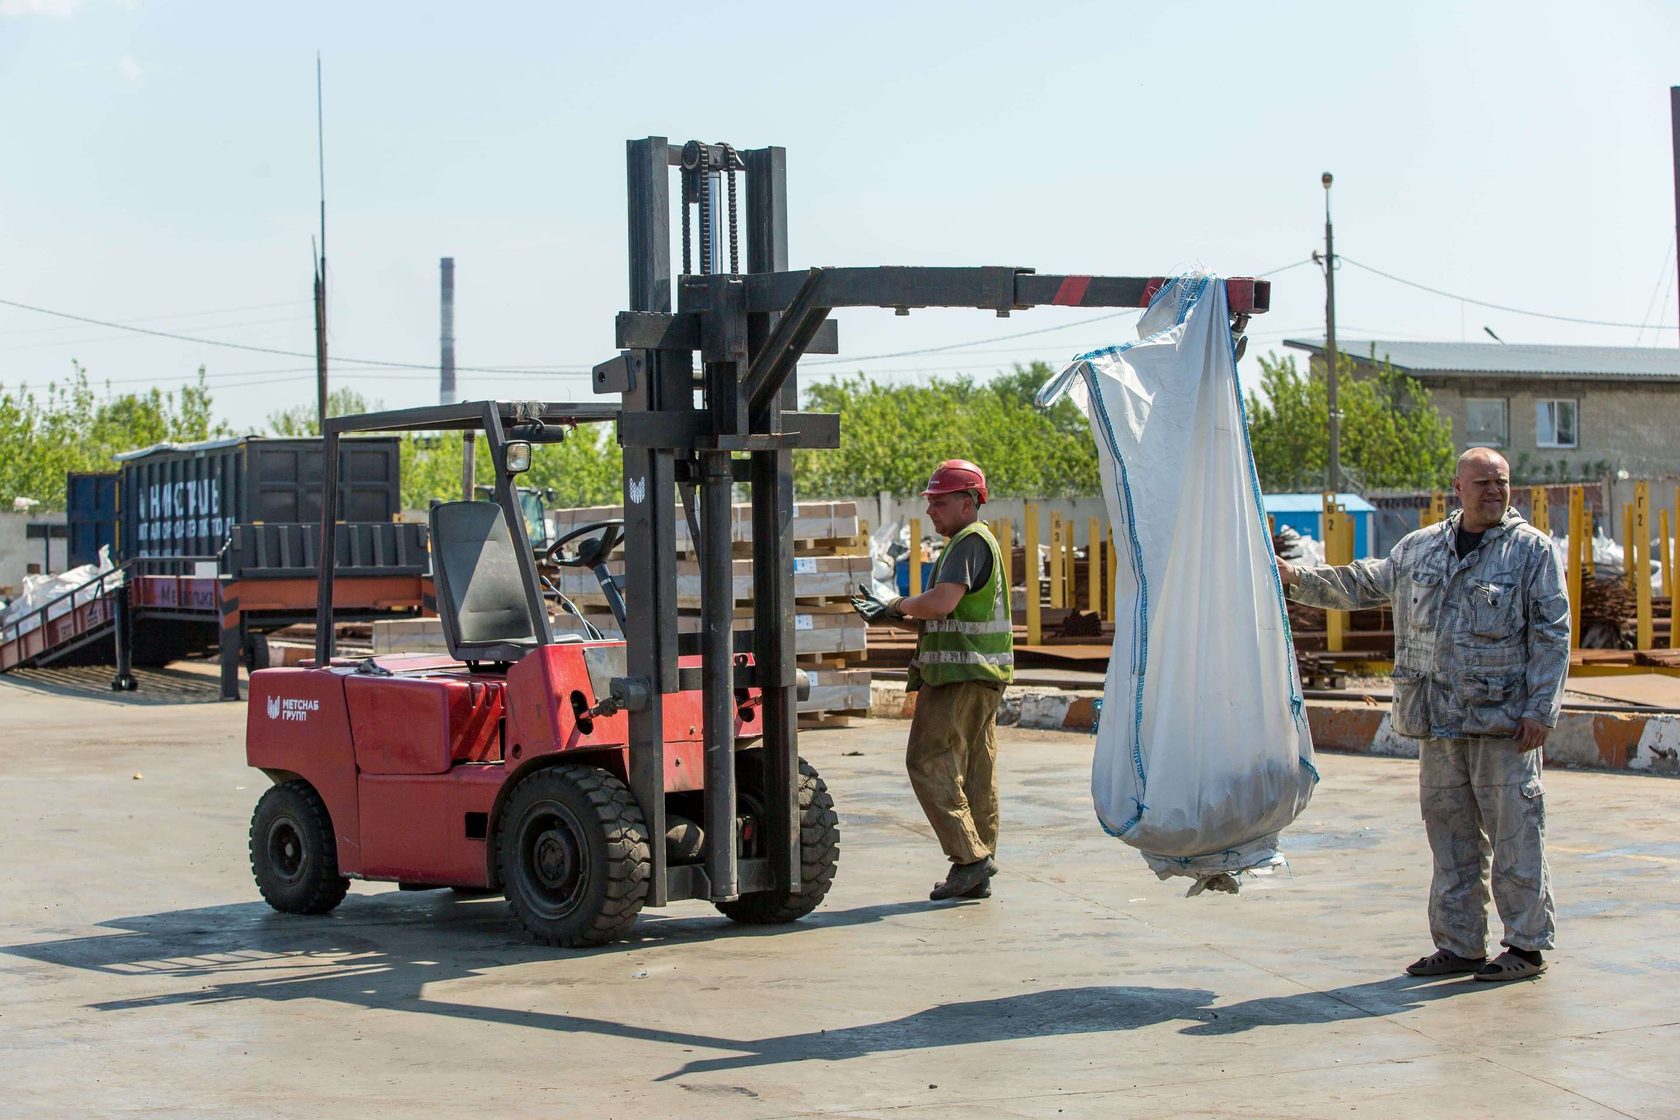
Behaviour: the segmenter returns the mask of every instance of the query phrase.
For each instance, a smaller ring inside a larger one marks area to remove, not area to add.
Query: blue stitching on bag
[[[1094,357],[1116,356],[1134,347],[1160,338],[1181,326],[1207,288],[1208,277],[1198,277],[1192,287],[1183,277],[1175,277],[1156,294],[1150,305],[1173,292],[1177,300],[1177,318],[1173,325],[1146,337],[1078,356],[1071,365],[1082,365],[1093,409],[1100,420],[1109,449],[1119,467],[1121,488],[1125,499],[1125,516],[1138,592],[1132,653],[1136,679],[1132,755],[1140,795],[1146,791],[1146,776],[1141,751],[1141,734],[1147,666],[1148,593],[1141,546],[1136,531],[1133,502],[1125,456],[1120,450],[1091,361]],[[1099,819],[1105,832],[1120,839],[1137,826],[1147,806],[1138,797],[1134,797],[1135,812],[1117,831]]]
[[[1296,654],[1280,575],[1274,562],[1271,567],[1271,579],[1281,620],[1289,666],[1289,701],[1292,715],[1299,727],[1305,728],[1304,697],[1298,686]],[[1226,333],[1233,364],[1233,386],[1240,418],[1244,449],[1250,477],[1252,493],[1261,528],[1268,523],[1251,445],[1245,402],[1237,362],[1235,338]],[[1264,544],[1269,553],[1273,548],[1268,537]]]

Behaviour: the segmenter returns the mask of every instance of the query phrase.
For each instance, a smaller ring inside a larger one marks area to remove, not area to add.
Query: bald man
[[[1434,862],[1428,917],[1436,951],[1406,968],[1414,976],[1472,975],[1480,981],[1507,981],[1539,976],[1554,942],[1554,909],[1544,848],[1542,747],[1558,716],[1569,663],[1571,617],[1561,560],[1549,539],[1509,507],[1510,471],[1504,458],[1492,449],[1474,448],[1460,456],[1452,486],[1463,507],[1440,523],[1409,534],[1383,560],[1359,560],[1350,565],[1301,567],[1277,561],[1286,592],[1295,601],[1331,609],[1350,610],[1392,605],[1395,640],[1391,726],[1399,734],[1420,740],[1420,803]],[[1504,926],[1503,953],[1487,961],[1487,913],[1491,859],[1491,895]]]

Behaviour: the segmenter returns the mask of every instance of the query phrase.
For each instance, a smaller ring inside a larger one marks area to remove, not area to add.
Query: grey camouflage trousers
[[[1529,950],[1551,949],[1554,943],[1555,915],[1544,845],[1545,821],[1540,749],[1524,753],[1513,739],[1427,739],[1420,747],[1420,804],[1434,863],[1428,917],[1435,946],[1462,957],[1479,958],[1486,954],[1491,860],[1491,895],[1504,926],[1503,946]]]

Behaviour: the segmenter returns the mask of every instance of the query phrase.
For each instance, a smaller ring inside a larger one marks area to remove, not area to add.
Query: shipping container
[[[120,455],[121,559],[144,557],[218,557],[237,525],[318,523],[321,509],[322,457],[319,439],[248,436],[188,445],[163,445]],[[344,439],[340,446],[339,519],[351,523],[390,523],[400,507],[400,440],[395,437]]]
[[[100,548],[110,546],[112,562],[116,562],[116,525],[118,517],[118,475],[114,473],[70,472],[67,477],[68,566],[73,567],[96,563]]]

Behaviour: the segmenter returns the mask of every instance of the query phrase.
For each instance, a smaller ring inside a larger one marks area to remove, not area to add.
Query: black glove
[[[898,610],[899,598],[895,597],[889,601],[884,601],[872,592],[867,585],[860,584],[856,595],[852,596],[850,601],[854,610],[869,624],[887,623],[904,617]]]

